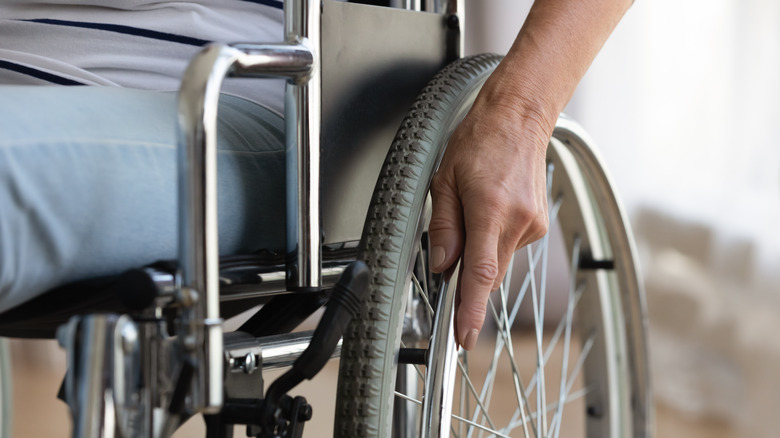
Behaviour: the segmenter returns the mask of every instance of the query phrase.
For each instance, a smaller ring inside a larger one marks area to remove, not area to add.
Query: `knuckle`
[[[549,230],[549,221],[546,216],[538,217],[537,220],[532,223],[532,233],[534,240],[538,240],[547,234]]]
[[[535,222],[536,218],[536,212],[527,208],[522,205],[516,205],[514,211],[513,216],[520,225],[531,225]]]
[[[467,200],[463,202],[468,202],[471,206],[470,210],[474,216],[478,221],[475,225],[481,224],[481,227],[493,229],[503,224],[507,219],[511,217],[511,203],[505,198],[498,196],[494,193],[475,193]]]
[[[538,213],[529,212],[530,211],[526,210],[525,220],[518,223],[519,226],[515,228],[515,241],[516,243],[515,250],[519,250],[526,245],[534,242],[544,237],[549,232],[549,221],[546,212]]]
[[[444,173],[440,171],[435,174],[432,179],[430,189],[433,196],[440,195],[447,192],[447,191],[451,191],[451,185],[448,180],[443,174]]]
[[[506,196],[499,196],[499,194],[495,192],[488,192],[480,195],[480,197],[485,208],[485,213],[490,214],[496,213],[506,215],[511,209],[512,204]]]
[[[454,218],[443,216],[436,215],[431,218],[428,228],[429,233],[452,232],[457,232],[459,231],[455,222]]]
[[[474,326],[481,327],[487,313],[486,306],[484,303],[477,301],[462,301],[458,310],[459,315],[459,319],[464,317],[469,320],[472,324],[468,324]]]
[[[525,208],[520,205],[515,212],[515,216],[520,226],[519,228],[523,228],[527,230],[526,233],[529,237],[539,238],[546,234],[549,227],[549,221],[545,204],[536,208]]]
[[[547,233],[547,228],[539,226],[534,226],[536,227],[529,228],[521,241],[519,241],[516,249],[519,249],[528,244],[533,243],[543,238]]]
[[[496,279],[499,273],[499,268],[497,260],[488,258],[480,260],[471,265],[470,269],[473,276],[480,285],[487,286],[492,286]]]

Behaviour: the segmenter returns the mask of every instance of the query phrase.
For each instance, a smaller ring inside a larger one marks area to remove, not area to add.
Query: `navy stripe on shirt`
[[[80,82],[50,73],[30,67],[2,60],[0,60],[0,68],[23,74],[52,83],[60,85],[86,85]]]
[[[267,6],[279,9],[283,9],[283,2],[279,0],[241,0],[243,1],[258,4]]]
[[[65,26],[90,29],[100,30],[154,39],[195,46],[202,46],[209,43],[209,41],[197,38],[156,31],[128,26],[112,24],[48,19],[30,19],[18,21],[32,22],[43,24]]]

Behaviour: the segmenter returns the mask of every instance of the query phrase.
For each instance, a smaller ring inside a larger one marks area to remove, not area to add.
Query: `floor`
[[[13,438],[44,437],[52,438],[69,437],[70,429],[67,407],[55,397],[63,375],[65,355],[53,341],[14,341],[12,345],[14,400]],[[712,419],[707,420],[688,417],[660,403],[657,407],[656,437],[728,438],[740,436],[729,425]],[[335,392],[337,363],[332,361],[314,381],[304,383],[297,390],[315,406],[327,405]],[[305,437],[330,436],[322,432],[332,430],[332,413],[325,409],[315,410],[313,420],[306,425]],[[175,436],[179,438],[201,436],[203,430],[200,419],[196,417],[182,427]],[[244,436],[242,432],[235,436]]]

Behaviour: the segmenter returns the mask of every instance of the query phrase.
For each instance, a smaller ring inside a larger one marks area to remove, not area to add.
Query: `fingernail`
[[[439,268],[444,262],[446,254],[444,248],[440,246],[434,246],[431,251],[431,259],[432,267],[435,269]]]
[[[464,349],[468,350],[472,350],[476,344],[480,332],[476,329],[471,329],[467,334],[462,345]]]

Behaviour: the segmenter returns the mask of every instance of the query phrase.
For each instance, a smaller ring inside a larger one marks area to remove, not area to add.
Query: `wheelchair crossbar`
[[[279,370],[286,371],[294,365],[311,344],[315,331],[304,331],[256,338],[248,334],[235,332],[225,336],[225,362],[226,370],[225,388],[228,398],[234,398],[243,399],[256,397],[262,397],[264,388],[262,372],[270,370]],[[329,356],[330,359],[340,357],[341,349],[340,338],[335,348]]]
[[[295,332],[294,333],[270,336],[259,339],[262,351],[262,357],[263,371],[277,369],[282,369],[290,367],[294,362],[308,346],[312,337],[313,331]],[[330,358],[340,358],[342,341],[339,341],[336,348]]]
[[[270,272],[257,273],[258,283],[252,284],[222,284],[220,288],[220,301],[223,302],[243,300],[287,293],[286,271],[281,270]],[[346,263],[330,266],[326,266],[322,268],[322,288],[327,289],[333,287],[341,274],[344,270]]]
[[[247,282],[233,279],[228,273],[220,276],[220,302],[238,301],[295,292],[287,290],[286,279],[287,275],[284,266],[274,270],[259,271],[252,275],[252,280]],[[154,283],[157,290],[157,297],[174,297],[176,280],[173,273],[153,268],[144,268],[145,272]],[[322,289],[329,289],[333,287],[350,261],[344,261],[326,262],[322,269]]]

